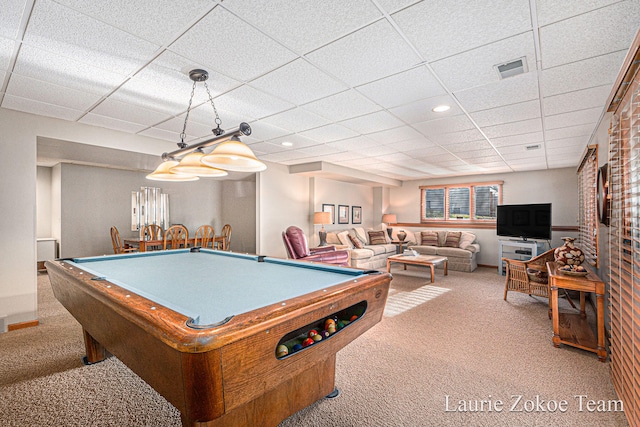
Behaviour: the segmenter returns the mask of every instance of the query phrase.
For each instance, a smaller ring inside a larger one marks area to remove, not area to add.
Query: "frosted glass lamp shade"
[[[155,171],[145,177],[150,180],[165,181],[176,181],[180,182],[189,181],[195,181],[199,179],[197,176],[192,175],[175,173],[171,172],[172,168],[179,164],[179,162],[173,160],[165,161],[158,166]]]
[[[202,157],[201,162],[206,165],[231,171],[246,172],[259,172],[266,169],[266,165],[259,160],[248,146],[236,139],[232,139],[218,145],[211,153]]]
[[[224,170],[207,166],[201,163],[201,159],[204,155],[204,153],[200,151],[195,151],[188,154],[175,166],[170,169],[171,172],[176,173],[195,175],[201,177],[221,177],[226,176],[229,174]]]

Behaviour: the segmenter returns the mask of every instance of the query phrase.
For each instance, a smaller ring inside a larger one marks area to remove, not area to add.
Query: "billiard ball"
[[[313,344],[314,344],[314,340],[310,338],[306,338],[302,343],[303,348],[304,347],[307,347]]]
[[[316,342],[321,341],[323,337],[319,334],[317,334],[311,337],[314,342]]]
[[[353,315],[352,317],[351,315],[350,321],[353,321],[357,319],[358,317],[357,315]]]
[[[307,336],[310,338],[314,337],[313,336],[318,334],[318,332],[316,330],[312,330],[308,332]]]
[[[288,350],[287,346],[283,345],[279,345],[277,348],[276,354],[278,358],[284,357],[284,356],[288,355],[289,350]]]
[[[327,331],[331,334],[335,333],[336,331],[336,325],[334,324],[329,324],[327,327]]]
[[[328,330],[327,330],[324,330],[319,334],[324,338],[322,339],[327,338],[331,335],[330,334]]]
[[[303,347],[300,343],[296,343],[292,348],[293,351],[296,352],[302,349]]]
[[[335,321],[332,319],[327,319],[325,322],[325,329],[328,329],[329,325],[334,325],[335,327]]]
[[[339,320],[336,325],[338,330],[343,329],[345,325],[344,321],[340,320]]]

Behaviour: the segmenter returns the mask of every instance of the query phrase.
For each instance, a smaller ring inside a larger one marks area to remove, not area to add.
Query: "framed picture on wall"
[[[352,206],[352,224],[361,224],[362,222],[362,208],[359,206]]]
[[[335,224],[335,205],[333,204],[323,204],[322,207],[322,212],[330,212],[331,216],[331,224]]]
[[[349,206],[347,205],[338,205],[338,223],[341,224],[348,224],[349,222]]]

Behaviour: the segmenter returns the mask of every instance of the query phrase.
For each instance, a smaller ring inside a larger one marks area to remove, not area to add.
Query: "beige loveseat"
[[[421,230],[413,232],[407,231],[408,248],[414,250],[420,254],[446,256],[448,259],[448,269],[457,271],[470,272],[474,271],[477,267],[477,255],[480,251],[480,246],[476,238],[475,234],[467,232],[439,230]],[[394,237],[397,231],[394,229]]]
[[[330,245],[334,245],[338,248],[350,250],[350,266],[365,269],[377,269],[386,268],[386,261],[389,256],[396,254],[397,248],[395,244],[390,243],[390,239],[384,230],[384,235],[385,243],[377,244],[371,242],[369,232],[372,231],[380,235],[380,230],[365,230],[362,226],[350,229],[328,232],[326,241]],[[355,246],[353,239],[360,243],[361,249]]]

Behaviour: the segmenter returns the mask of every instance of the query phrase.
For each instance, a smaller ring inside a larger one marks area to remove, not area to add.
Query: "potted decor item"
[[[561,246],[555,249],[554,254],[555,261],[560,265],[573,265],[577,266],[583,263],[585,258],[584,253],[580,248],[576,247],[573,242],[577,239],[570,237],[563,237],[562,239],[565,243]]]
[[[407,235],[406,234],[404,231],[405,230],[399,230],[397,234],[398,240],[401,242],[403,242],[405,239]]]

